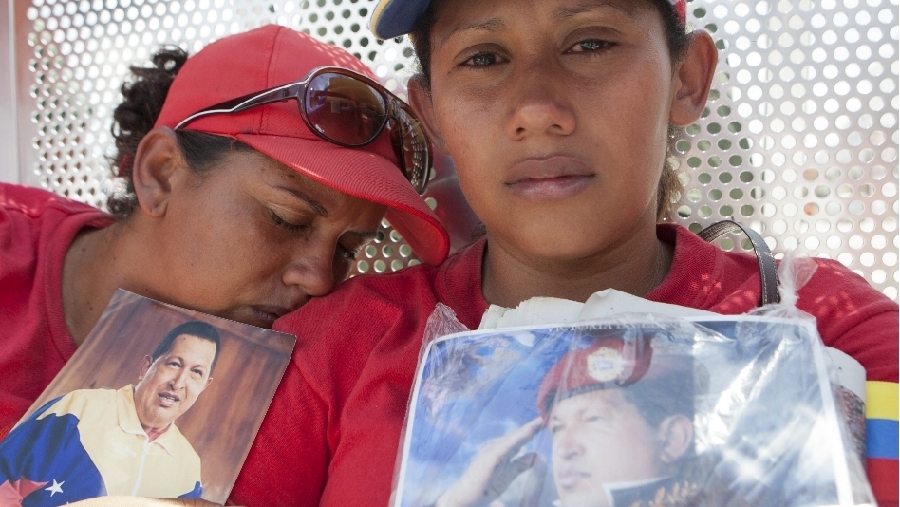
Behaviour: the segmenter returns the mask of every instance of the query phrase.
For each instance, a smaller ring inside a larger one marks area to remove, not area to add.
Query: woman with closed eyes
[[[124,289],[160,301],[268,329],[277,318],[328,292],[347,277],[355,256],[374,236],[386,216],[425,263],[440,264],[448,251],[449,237],[420,196],[427,182],[430,155],[426,137],[409,108],[377,83],[372,73],[353,55],[285,27],[269,26],[221,39],[189,57],[180,49],[165,49],[156,54],[150,67],[135,67],[114,115],[115,171],[122,185],[108,200],[109,213],[41,190],[7,184],[0,185],[0,437],[4,438],[90,333],[116,289]],[[322,102],[330,107],[309,107]]]

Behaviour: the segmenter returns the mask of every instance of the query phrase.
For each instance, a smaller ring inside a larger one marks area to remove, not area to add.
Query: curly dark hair
[[[415,53],[418,67],[416,78],[420,80],[426,90],[430,90],[431,82],[431,69],[430,65],[431,49],[431,32],[436,21],[437,12],[446,0],[432,0],[427,9],[420,17],[409,37]],[[663,17],[670,56],[674,63],[682,59],[691,41],[691,37],[669,0],[649,0],[659,9]],[[675,212],[675,202],[683,193],[684,188],[676,170],[667,164],[663,168],[657,191],[657,221],[673,219]],[[670,124],[669,137],[673,141],[681,130],[676,126]]]
[[[133,165],[138,148],[145,135],[154,127],[175,77],[188,58],[187,52],[177,47],[167,47],[159,50],[151,58],[152,65],[146,67],[136,66],[129,67],[133,78],[121,86],[123,100],[114,110],[111,131],[115,140],[116,154],[109,159],[113,176],[125,179],[125,188],[108,196],[106,205],[110,213],[121,219],[129,216],[137,206],[138,202],[132,178]],[[250,146],[228,138],[187,130],[177,130],[176,134],[180,148],[188,165],[198,175],[204,174],[229,152],[237,150],[251,150]]]

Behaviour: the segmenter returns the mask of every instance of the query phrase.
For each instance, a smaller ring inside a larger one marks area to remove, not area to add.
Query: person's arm
[[[421,270],[406,271],[380,277],[359,277],[344,283],[326,297],[315,298],[299,310],[282,317],[272,328],[297,336],[292,358],[236,483],[232,495],[233,502],[252,507],[275,505],[354,507],[388,505],[404,417],[419,354],[424,326],[436,303],[427,277],[415,275]]]
[[[898,424],[898,334],[900,315],[897,304],[870,286],[866,280],[831,260],[817,259],[817,272],[799,292],[798,307],[816,317],[817,327],[823,342],[848,354],[860,363],[866,370],[866,411],[867,465],[868,477],[879,507],[898,507],[898,448],[897,444]]]
[[[516,457],[523,445],[530,441],[542,426],[542,420],[538,418],[527,423],[508,434],[485,443],[460,478],[445,491],[435,503],[435,507],[479,507],[486,506],[503,494],[512,482],[521,474],[532,467],[538,457],[534,452]]]

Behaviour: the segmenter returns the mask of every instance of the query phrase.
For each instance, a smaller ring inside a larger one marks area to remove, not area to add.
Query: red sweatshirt
[[[481,263],[485,244],[482,240],[450,258],[438,267],[422,265],[396,273],[355,277],[326,298],[317,299],[277,322],[275,328],[298,336],[291,362],[235,486],[231,499],[242,506],[387,506],[403,421],[420,349],[424,325],[438,301],[452,308],[465,326],[475,329],[488,306],[481,293]],[[867,379],[897,383],[898,370],[898,306],[859,277],[835,261],[819,259],[815,276],[799,293],[798,308],[815,316],[824,343],[850,354],[867,369]],[[647,295],[647,299],[728,314],[743,313],[753,308],[760,297],[757,258],[747,254],[725,252],[676,225],[659,225],[658,237],[676,247],[673,263],[665,282]],[[874,488],[879,499],[897,501],[896,460],[892,462],[893,483],[880,478]]]
[[[0,439],[4,438],[11,428],[24,414],[74,353],[76,347],[66,325],[62,299],[62,272],[66,251],[77,233],[88,227],[104,227],[112,222],[111,217],[96,208],[39,189],[0,183]]]

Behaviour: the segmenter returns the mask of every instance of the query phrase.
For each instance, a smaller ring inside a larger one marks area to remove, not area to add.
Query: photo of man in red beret
[[[502,495],[513,480],[536,462],[532,455],[523,455],[518,451],[542,429],[546,428],[552,436],[552,475],[558,499],[555,503],[563,507],[632,507],[681,505],[697,494],[698,486],[684,476],[684,461],[693,455],[694,426],[693,421],[696,386],[704,384],[705,372],[697,367],[690,355],[661,353],[652,349],[648,336],[630,340],[618,336],[599,338],[586,347],[567,352],[545,375],[539,387],[536,401],[539,417],[512,432],[486,444],[464,474],[436,502],[435,507],[488,505]]]

